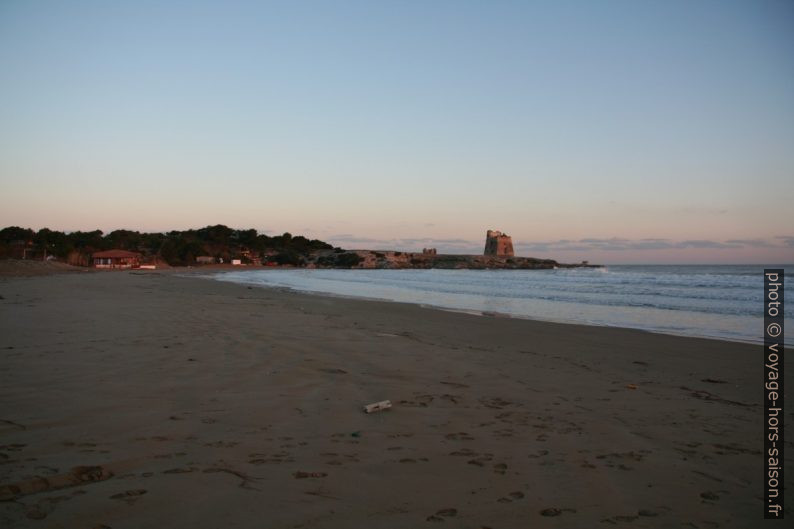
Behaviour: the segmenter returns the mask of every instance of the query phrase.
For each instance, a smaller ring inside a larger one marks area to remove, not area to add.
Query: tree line
[[[194,264],[198,256],[208,256],[228,262],[236,257],[245,260],[264,257],[277,263],[298,265],[305,261],[308,255],[318,250],[333,249],[332,245],[317,239],[310,239],[300,235],[294,236],[287,232],[281,235],[269,236],[254,229],[238,230],[219,224],[193,230],[148,233],[122,229],[105,234],[101,230],[65,232],[44,228],[37,231],[16,226],[6,227],[0,231],[0,258],[55,258],[71,264],[88,264],[92,253],[103,250],[118,249],[138,252],[147,257],[158,258],[173,266]]]

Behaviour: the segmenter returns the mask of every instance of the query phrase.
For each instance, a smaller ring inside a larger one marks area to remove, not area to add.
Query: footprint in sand
[[[69,500],[75,496],[81,495],[87,492],[82,490],[77,490],[70,494],[40,499],[36,504],[28,506],[25,514],[27,518],[35,520],[40,520],[45,518],[54,511],[55,505],[63,501]]]
[[[328,474],[324,472],[308,472],[298,471],[293,473],[294,479],[317,478],[323,478],[328,476]]]
[[[239,444],[238,442],[228,441],[217,441],[213,442],[205,443],[204,446],[218,448],[230,448],[235,446]]]
[[[34,520],[41,520],[47,517],[49,513],[41,507],[37,505],[28,508],[26,512],[26,518]]]
[[[714,453],[721,455],[729,455],[746,454],[757,455],[761,453],[759,449],[752,449],[740,446],[734,443],[728,444],[711,444],[715,448]]]
[[[0,445],[0,450],[4,450],[12,452],[22,451],[21,450],[27,445],[23,444],[9,444],[7,445]]]
[[[257,465],[268,464],[278,464],[288,462],[294,462],[294,459],[284,459],[272,457],[270,458],[257,458],[249,460],[249,464]]]
[[[514,403],[505,400],[498,397],[492,398],[483,398],[478,401],[484,406],[493,409],[501,409],[507,406],[514,405]]]
[[[458,511],[454,508],[445,508],[447,509],[442,509],[438,511],[433,515],[427,517],[426,520],[432,522],[445,522],[444,518],[451,517],[455,517]]]
[[[475,439],[471,435],[465,432],[454,433],[446,434],[445,437],[446,439],[451,440],[470,441]]]
[[[446,381],[440,381],[441,384],[448,385],[452,387],[459,388],[466,388],[470,387],[469,385],[461,383]]]
[[[197,468],[191,467],[183,467],[181,468],[175,468],[163,471],[164,474],[171,474],[190,473],[198,470]]]
[[[402,406],[413,407],[427,407],[434,399],[434,395],[419,395],[413,400],[402,400],[399,402]]]
[[[612,468],[616,468],[627,471],[629,470],[633,470],[633,468],[619,461],[629,461],[642,462],[646,455],[652,452],[648,450],[640,450],[638,451],[632,451],[620,453],[613,453],[598,455],[595,458],[601,460],[606,460],[606,466]]]
[[[540,515],[546,517],[554,517],[559,516],[566,512],[571,513],[577,513],[576,509],[568,508],[546,508],[539,512]]]
[[[182,457],[187,455],[187,454],[183,452],[178,452],[180,453],[159,454],[152,456],[156,459],[171,459],[175,457]]]
[[[450,456],[459,456],[468,457],[475,456],[479,455],[479,453],[467,448],[465,448],[455,451],[449,453]]]
[[[241,481],[239,487],[250,490],[259,490],[251,484],[256,480],[262,479],[260,478],[253,477],[246,474],[245,473],[228,468],[222,467],[210,467],[202,470],[202,473],[210,474],[213,473],[226,473],[238,477]]]
[[[487,463],[491,461],[492,457],[485,455],[468,461],[467,463],[471,465],[483,467]]]
[[[427,462],[430,460],[427,458],[422,457],[424,458],[413,459],[415,458],[404,458],[399,460],[399,463],[412,463],[423,462]]]
[[[147,493],[147,490],[143,489],[136,489],[132,490],[129,490],[119,493],[110,496],[110,499],[116,499],[125,501],[130,504],[134,503],[136,501],[143,495]]]
[[[610,523],[614,524],[618,522],[632,522],[639,518],[639,516],[633,515],[618,515],[603,519],[602,518],[601,523]]]
[[[493,432],[495,437],[505,438],[507,437],[511,437],[515,434],[513,429],[500,429],[502,430],[497,430]]]

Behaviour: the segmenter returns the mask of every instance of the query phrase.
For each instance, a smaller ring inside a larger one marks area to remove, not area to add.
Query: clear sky
[[[426,245],[453,252],[482,252],[486,228],[512,234],[518,254],[595,262],[794,262],[794,2],[786,0],[574,1],[410,1],[313,2],[1,1],[0,8],[0,224],[65,230],[125,228],[158,231],[219,223],[271,233],[301,233],[351,248],[419,249]]]

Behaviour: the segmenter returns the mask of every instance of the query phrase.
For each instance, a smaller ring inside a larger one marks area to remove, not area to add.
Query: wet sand
[[[213,527],[399,528],[430,527],[492,528],[675,527],[776,527],[762,520],[761,346],[660,335],[632,330],[569,325],[453,313],[404,304],[333,298],[236,285],[166,272],[139,271],[0,279],[0,527],[208,528]],[[392,400],[392,410],[366,415],[361,406],[384,399]],[[794,453],[789,441],[787,466]],[[790,471],[785,485],[793,491]]]

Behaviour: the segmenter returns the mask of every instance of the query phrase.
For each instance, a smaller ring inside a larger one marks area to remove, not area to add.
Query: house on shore
[[[124,250],[115,249],[93,253],[92,256],[93,267],[98,268],[114,269],[121,268],[136,268],[140,267],[141,254]]]

